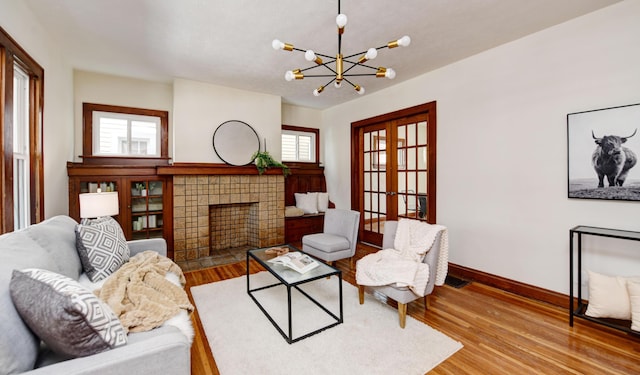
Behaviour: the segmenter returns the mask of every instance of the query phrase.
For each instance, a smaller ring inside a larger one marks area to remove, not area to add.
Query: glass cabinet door
[[[80,181],[80,193],[97,193],[99,188],[101,192],[111,192],[118,191],[117,181]]]
[[[131,182],[131,227],[133,239],[159,238],[163,237],[163,200],[165,188],[163,181],[151,180],[138,180]]]

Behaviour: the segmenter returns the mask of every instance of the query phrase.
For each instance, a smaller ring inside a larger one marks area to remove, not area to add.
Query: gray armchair
[[[402,329],[405,327],[406,320],[407,304],[419,298],[421,298],[407,287],[397,287],[389,285],[381,286],[365,286],[375,292],[376,291],[396,301],[398,305],[399,323]],[[424,293],[424,299],[425,309],[429,309],[429,296],[433,291],[436,280],[436,271],[438,264],[440,253],[440,247],[442,232],[439,232],[436,236],[434,241],[430,249],[424,257],[423,262],[429,265],[429,276]],[[383,249],[387,249],[394,248],[394,244],[398,222],[396,221],[386,221],[384,226],[383,243]],[[364,299],[365,285],[358,285],[359,293],[359,300],[360,304],[364,304]]]
[[[323,233],[319,233],[306,235],[302,237],[303,251],[326,262],[333,263],[338,260],[347,258],[351,258],[351,265],[356,248],[360,217],[360,213],[352,210],[338,209],[329,209],[325,212]]]

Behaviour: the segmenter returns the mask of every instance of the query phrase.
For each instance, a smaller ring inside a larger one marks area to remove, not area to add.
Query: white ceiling
[[[334,56],[337,52],[337,35],[335,23],[339,0],[308,1],[294,0],[72,0],[25,0],[45,29],[56,41],[75,69],[159,81],[171,82],[175,78],[183,78],[281,96],[284,102],[314,108],[326,108],[360,97],[350,86],[344,85],[340,90],[328,86],[319,98],[312,95],[312,90],[330,80],[326,78],[307,78],[301,81],[284,81],[284,71],[312,66],[301,52],[274,51],[271,46],[272,40],[277,38],[298,48]],[[349,16],[342,43],[344,55],[354,54],[409,34],[412,41],[408,48],[382,49],[370,65],[390,67],[397,71],[397,77],[393,81],[371,77],[353,77],[353,82],[362,85],[368,94],[499,45],[615,3],[620,0],[341,0],[341,12]],[[320,74],[320,69],[308,74]]]

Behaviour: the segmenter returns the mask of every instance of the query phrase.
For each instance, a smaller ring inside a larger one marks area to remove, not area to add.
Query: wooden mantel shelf
[[[172,165],[157,165],[153,166],[147,165],[124,165],[120,164],[106,165],[97,165],[69,162],[67,162],[68,176],[89,176],[99,174],[115,176],[126,175],[126,176],[137,175],[148,175],[152,174],[165,176],[182,175],[258,175],[258,170],[254,165],[238,166],[234,166],[218,163],[176,163]],[[269,175],[282,175],[282,169],[278,168],[271,168],[263,173]]]
[[[163,166],[157,166],[157,174],[160,175],[255,175],[259,174],[257,169],[254,165],[238,166],[233,166],[217,163],[174,163],[173,165]],[[270,168],[262,174],[268,175],[282,175],[282,168]]]

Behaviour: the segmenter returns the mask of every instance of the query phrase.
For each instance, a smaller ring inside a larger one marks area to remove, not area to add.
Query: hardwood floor
[[[408,315],[431,326],[463,344],[464,348],[431,371],[431,374],[640,374],[640,336],[633,336],[579,319],[570,327],[568,323],[568,313],[566,309],[532,300],[472,281],[465,287],[458,289],[447,285],[437,288],[430,301],[430,308],[426,312],[421,298],[408,306]],[[196,310],[192,317],[196,333],[192,349],[192,375],[219,374]],[[186,272],[187,290],[192,286],[204,284],[245,275],[245,262],[240,262],[201,270]],[[350,270],[348,260],[338,262],[337,267],[343,270],[343,279],[355,284],[355,270]],[[356,257],[361,257],[376,250],[360,243]],[[256,264],[250,264],[250,273],[262,270]],[[382,301],[387,301],[383,296],[376,296]],[[388,301],[391,306],[397,307],[393,301]]]

